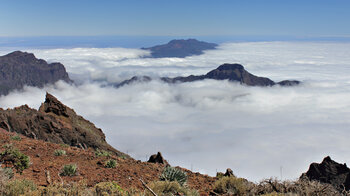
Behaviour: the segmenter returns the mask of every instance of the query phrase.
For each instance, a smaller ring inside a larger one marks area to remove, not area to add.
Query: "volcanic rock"
[[[327,183],[332,185],[337,189],[340,191],[346,190],[350,190],[350,170],[344,162],[344,164],[340,164],[331,159],[329,156],[328,156],[323,159],[322,163],[312,163],[309,168],[307,172],[302,174],[301,179],[305,179],[306,178],[310,180],[315,180],[323,183]]]
[[[259,77],[252,74],[245,70],[243,66],[239,64],[224,64],[204,75],[192,75],[185,77],[177,77],[173,78],[165,77],[160,78],[161,81],[168,83],[174,83],[191,82],[198,81],[206,79],[221,80],[227,80],[231,82],[238,82],[245,85],[252,86],[272,86],[276,85],[285,86],[292,86],[300,84],[300,82],[295,80],[286,80],[276,83],[270,79],[265,77]],[[147,76],[142,76],[143,80],[138,79],[141,77],[134,76],[133,78],[124,81],[118,84],[114,84],[115,87],[119,87],[127,84],[131,84],[136,81],[143,82],[147,82],[151,81],[151,78]]]
[[[74,110],[64,105],[51,94],[47,93],[45,101],[38,110],[30,108],[26,105],[6,110],[0,109],[0,127],[11,132],[16,132],[31,138],[47,141],[59,144],[67,144],[71,146],[79,147],[85,149],[89,147],[95,149],[99,149],[109,151],[117,155],[129,157],[128,155],[120,152],[112,147],[106,142],[104,133],[91,122],[76,114]]]
[[[152,80],[152,78],[148,76],[135,76],[130,79],[126,80],[123,81],[123,82],[115,84],[114,86],[118,88],[119,87],[126,85],[128,85],[136,83],[148,82]]]
[[[234,176],[233,171],[229,168],[228,167],[224,175],[225,176],[229,176],[227,177]]]
[[[148,161],[150,163],[157,163],[164,164],[168,165],[168,162],[165,160],[160,152],[156,153],[158,154],[151,155]]]
[[[12,90],[18,89],[22,89],[25,85],[30,86],[38,87],[42,87],[46,84],[52,84],[60,80],[70,83],[72,82],[69,78],[64,66],[60,63],[53,63],[49,64],[44,60],[38,59],[31,53],[24,52],[16,51],[0,57],[0,95],[6,95]]]
[[[155,58],[172,57],[177,57],[182,58],[187,56],[198,55],[203,54],[203,51],[206,50],[215,49],[218,45],[214,43],[209,43],[201,41],[199,41],[195,39],[191,39],[183,40],[185,39],[181,39],[179,40],[172,40],[166,44],[160,45],[155,46],[147,48],[143,48],[141,49],[150,50],[151,52],[151,57]]]

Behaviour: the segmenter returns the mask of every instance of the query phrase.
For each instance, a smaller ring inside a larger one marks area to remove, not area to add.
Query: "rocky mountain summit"
[[[160,45],[155,46],[147,48],[143,48],[141,49],[150,50],[151,52],[151,57],[155,58],[172,57],[177,57],[182,58],[188,56],[204,54],[203,53],[204,50],[209,50],[217,48],[217,44],[213,43],[209,43],[201,41],[199,41],[195,39],[191,39],[183,40],[185,39],[180,39],[178,40],[172,40],[166,44]]]
[[[74,110],[64,105],[51,94],[47,93],[45,101],[38,110],[30,108],[26,105],[14,108],[15,109],[0,110],[0,128],[10,132],[16,132],[31,138],[37,139],[59,144],[65,144],[85,149],[89,148],[105,150],[112,152],[118,155],[129,156],[120,152],[112,147],[106,142],[104,133],[91,122],[76,114]]]
[[[300,84],[300,81],[294,80],[285,80],[277,83],[268,78],[264,77],[259,77],[252,74],[245,70],[243,66],[239,64],[224,64],[204,75],[192,75],[184,77],[177,77],[173,78],[165,77],[160,78],[161,81],[168,83],[174,83],[191,82],[198,81],[206,79],[223,80],[227,80],[231,82],[238,82],[245,85],[250,86],[272,86],[276,85],[285,86],[292,86]],[[148,76],[135,76],[130,79],[114,85],[115,87],[119,87],[130,84],[141,82],[148,82],[152,80],[152,78]]]
[[[8,94],[11,90],[20,89],[27,84],[27,86],[42,87],[46,84],[52,84],[60,80],[65,81],[69,83],[72,82],[69,77],[66,71],[64,66],[60,63],[53,63],[49,64],[44,60],[38,59],[31,53],[16,51],[0,57],[0,95],[4,95]]]

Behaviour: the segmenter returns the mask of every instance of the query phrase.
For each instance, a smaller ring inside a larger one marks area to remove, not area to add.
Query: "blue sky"
[[[259,36],[289,36],[312,37],[328,36],[335,37],[350,37],[350,27],[349,23],[350,15],[350,0],[293,0],[289,1],[285,0],[194,0],[92,0],[1,0],[0,23],[1,27],[0,36],[88,36],[109,35],[164,36]]]

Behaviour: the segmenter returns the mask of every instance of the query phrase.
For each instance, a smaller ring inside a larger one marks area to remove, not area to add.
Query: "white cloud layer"
[[[233,43],[221,45],[218,50],[208,51],[203,55],[184,58],[166,58],[162,59],[140,58],[148,53],[135,49],[112,48],[108,49],[64,49],[34,50],[35,56],[51,61],[61,61],[70,73],[83,80],[90,79],[106,79],[110,81],[118,81],[136,73],[150,75],[173,75],[202,74],[224,63],[241,63],[253,74],[269,77],[274,80],[293,79],[303,80],[304,84],[298,87],[272,87],[264,88],[243,86],[225,81],[208,80],[192,83],[169,85],[154,80],[150,83],[127,86],[117,89],[107,87],[103,88],[96,82],[85,82],[77,87],[60,82],[42,89],[27,87],[23,91],[0,97],[0,106],[6,108],[26,104],[37,109],[44,99],[45,91],[49,91],[78,113],[93,122],[105,132],[108,142],[121,151],[127,152],[137,159],[145,160],[151,154],[161,151],[172,165],[178,165],[214,175],[216,171],[224,171],[227,167],[232,168],[235,174],[255,181],[272,176],[280,177],[281,166],[283,178],[294,179],[307,170],[310,163],[329,155],[337,161],[350,163],[350,144],[348,140],[350,133],[350,44],[338,43],[308,43],[262,42],[260,43]],[[88,78],[80,77],[88,73]]]

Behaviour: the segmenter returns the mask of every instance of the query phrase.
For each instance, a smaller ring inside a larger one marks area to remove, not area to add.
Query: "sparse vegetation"
[[[257,184],[250,182],[245,179],[231,176],[232,177],[223,177],[219,179],[215,182],[214,188],[214,192],[220,195],[224,194],[231,195],[252,195],[275,196],[281,196],[286,195],[291,196],[298,195],[305,196],[318,195],[323,196],[334,195],[332,196],[341,195],[350,195],[349,192],[345,192],[341,193],[337,191],[334,187],[328,184],[324,184],[319,182],[306,180],[288,181],[279,181],[275,179],[268,179],[264,180]]]
[[[21,141],[21,137],[19,135],[15,135],[11,137],[11,140],[20,141]]]
[[[68,165],[64,165],[62,170],[61,175],[66,176],[73,176],[77,175],[77,165],[75,164],[66,164]]]
[[[67,184],[55,183],[43,188],[38,192],[38,195],[48,195],[52,196],[57,195],[61,195],[76,196],[74,195],[83,196],[91,196],[95,195],[93,190],[88,188],[85,182],[81,181],[77,183]]]
[[[0,153],[0,162],[5,162],[5,164],[12,164],[13,166],[17,171],[17,172],[22,173],[24,169],[26,169],[28,168],[30,163],[29,158],[28,156],[22,153],[11,145],[6,145],[4,146],[5,150],[4,151]]]
[[[115,182],[103,182],[96,184],[95,187],[96,194],[99,196],[110,195],[120,196],[124,195],[125,191]]]
[[[112,154],[111,153],[107,151],[98,149],[96,149],[95,154],[97,157],[103,156],[108,157]]]
[[[187,176],[186,172],[183,171],[177,168],[171,167],[172,166],[169,166],[165,167],[160,177],[160,180],[165,181],[177,181],[182,187],[187,181]]]
[[[70,146],[67,144],[60,144],[61,147],[65,147],[66,148]]]
[[[24,179],[22,180],[15,180],[7,182],[5,188],[3,195],[14,196],[26,194],[34,191],[37,190],[37,187],[34,182]]]
[[[61,156],[66,155],[66,151],[64,150],[58,150],[60,149],[54,151],[54,153],[55,156]]]
[[[169,181],[165,180],[167,181],[160,181],[152,182],[148,184],[149,188],[150,188],[158,195],[166,196],[177,195],[195,196],[199,196],[199,193],[195,190],[190,189],[186,187],[182,186],[176,181]],[[151,196],[152,194],[148,191],[147,190],[146,195]]]
[[[3,195],[4,191],[5,193],[6,188],[6,184],[11,177],[9,176],[5,170],[0,167],[0,195]]]
[[[106,168],[116,168],[116,164],[117,164],[116,160],[112,159],[111,159],[107,161],[105,165]]]

